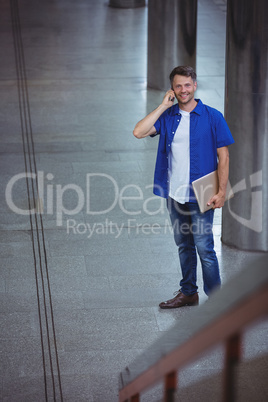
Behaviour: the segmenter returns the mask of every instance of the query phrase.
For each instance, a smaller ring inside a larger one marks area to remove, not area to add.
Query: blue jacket
[[[234,143],[234,140],[226,122],[221,112],[213,108],[203,104],[201,100],[196,99],[197,103],[196,107],[190,114],[190,185],[195,180],[217,169],[217,149]],[[153,194],[168,198],[169,189],[168,180],[168,164],[169,154],[174,135],[180,122],[181,117],[178,104],[175,104],[163,113],[154,125],[157,133],[151,136],[160,135],[155,169]],[[192,188],[190,190],[190,200],[196,201],[194,195]]]

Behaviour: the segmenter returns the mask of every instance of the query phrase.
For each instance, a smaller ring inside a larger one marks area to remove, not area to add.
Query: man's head
[[[196,82],[196,78],[197,78],[196,74],[192,67],[188,66],[177,66],[179,67],[175,67],[170,74],[169,78],[170,80],[171,87],[173,90],[173,82],[175,75],[180,75],[186,77],[191,77],[194,83]]]
[[[195,106],[196,102],[194,98],[194,94],[197,88],[196,74],[192,67],[188,66],[179,66],[174,68],[170,75],[171,88],[173,91],[178,102],[180,108],[190,112]]]

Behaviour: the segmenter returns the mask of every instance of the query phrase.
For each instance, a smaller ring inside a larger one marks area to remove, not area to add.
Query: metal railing
[[[235,400],[235,378],[233,372],[241,356],[241,335],[247,325],[268,313],[268,254],[266,253],[232,279],[210,297],[209,301],[189,313],[188,317],[183,317],[178,323],[163,335],[130,365],[120,373],[119,402],[129,401],[134,402],[139,402],[141,392],[164,380],[164,402],[174,402],[174,394],[177,388],[177,372],[184,366],[197,358],[202,353],[222,342],[225,344],[225,359],[223,371],[222,392],[224,402],[231,402]]]

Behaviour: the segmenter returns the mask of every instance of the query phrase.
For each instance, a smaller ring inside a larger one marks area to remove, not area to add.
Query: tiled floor
[[[147,139],[139,141],[131,134],[135,123],[160,103],[164,93],[146,88],[147,8],[115,9],[108,7],[107,0],[71,0],[43,1],[25,0],[18,2],[12,0],[0,2],[0,53],[1,122],[0,142],[1,196],[0,229],[1,367],[0,400],[11,402],[51,400],[109,402],[117,401],[119,372],[165,330],[189,311],[191,307],[168,312],[158,310],[158,302],[170,297],[178,288],[180,271],[165,205],[158,199],[153,199],[151,189],[157,140]],[[198,0],[198,33],[197,50],[198,98],[224,112],[225,0]],[[218,211],[215,218],[215,241],[224,284],[256,253],[241,252],[222,245],[220,240],[221,217]],[[31,206],[38,197],[35,178],[28,180],[28,195],[25,178],[11,179],[25,171],[25,160],[28,171],[36,168],[44,215],[28,216],[16,213],[14,208],[27,209],[30,194]],[[201,361],[202,371],[191,368],[191,382],[209,373],[218,372],[222,354],[220,348],[217,353]],[[158,387],[143,396],[143,400],[154,401],[161,399],[161,391]],[[258,336],[250,355],[264,350],[267,345]],[[206,301],[199,271],[200,300]],[[189,385],[187,368],[181,379],[181,385]],[[261,322],[258,335],[268,329]],[[25,158],[23,152],[23,137],[25,144]]]

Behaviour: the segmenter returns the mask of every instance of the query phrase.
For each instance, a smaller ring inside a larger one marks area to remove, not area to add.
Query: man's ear
[[[196,91],[197,87],[197,81],[195,81],[194,84],[194,91]]]

